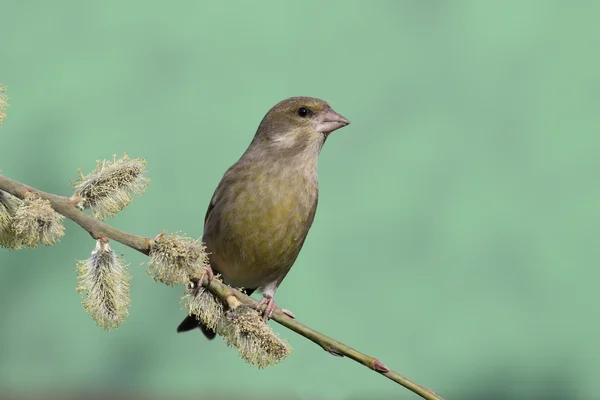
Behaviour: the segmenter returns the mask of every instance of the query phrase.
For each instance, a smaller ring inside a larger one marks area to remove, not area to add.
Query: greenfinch
[[[326,101],[309,97],[292,97],[280,102],[270,109],[262,120],[250,145],[238,161],[227,170],[214,193],[205,216],[203,240],[206,246],[213,271],[221,275],[224,282],[234,287],[242,287],[248,295],[257,290],[262,292],[263,298],[256,307],[262,311],[265,320],[271,317],[276,307],[274,295],[295,261],[304,243],[315,216],[318,200],[317,158],[327,138],[330,133],[349,124],[348,120],[333,110]],[[201,324],[194,315],[189,315],[177,328],[178,333],[199,327],[210,340],[216,333]]]

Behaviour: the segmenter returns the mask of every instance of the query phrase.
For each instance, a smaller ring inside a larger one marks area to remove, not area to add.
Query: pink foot
[[[277,306],[275,300],[271,297],[264,296],[259,302],[256,307],[257,311],[258,309],[259,311],[262,306],[266,306],[263,312],[263,319],[265,322],[272,317],[273,314]]]
[[[271,297],[264,296],[259,302],[256,307],[257,311],[261,309],[261,307],[265,306],[263,313],[263,319],[265,322],[269,319],[271,319],[273,314],[277,307],[275,300]],[[295,315],[290,311],[285,309],[280,309],[284,314],[293,319],[295,319]]]
[[[214,277],[214,274],[211,267],[207,266],[208,267],[204,267],[198,280],[194,282],[196,295],[199,289],[199,288],[203,286],[204,279],[206,278],[207,280],[207,284],[211,284],[210,283]]]

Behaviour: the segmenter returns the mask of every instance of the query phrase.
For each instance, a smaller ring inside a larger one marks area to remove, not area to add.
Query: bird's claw
[[[272,297],[268,297],[264,296],[259,302],[256,307],[256,309],[260,311],[261,306],[265,306],[263,313],[263,321],[265,322],[272,317],[273,314],[277,306],[275,301]]]
[[[207,283],[210,284],[210,283],[214,277],[214,273],[211,267],[209,266],[205,266],[201,275],[201,279],[202,278],[200,281],[201,284],[206,276],[207,280]]]
[[[209,266],[204,266],[200,275],[200,276],[195,283],[195,288],[196,294],[202,285],[203,286],[204,279],[206,278],[207,280],[207,284],[211,284],[210,283],[214,277],[213,269]]]
[[[263,312],[263,321],[267,322],[267,320],[271,319],[277,307],[275,300],[271,297],[263,297],[259,302],[255,308],[260,311],[261,307],[265,306]],[[295,319],[295,315],[290,311],[285,309],[280,309],[284,314],[293,319]]]

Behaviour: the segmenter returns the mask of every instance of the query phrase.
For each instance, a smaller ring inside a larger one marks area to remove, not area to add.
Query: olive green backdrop
[[[0,81],[7,86],[11,105],[0,133],[0,167],[5,175],[46,191],[68,195],[79,166],[89,171],[97,160],[124,153],[147,158],[152,183],[146,193],[109,223],[147,237],[168,229],[200,237],[205,208],[223,172],[243,153],[264,113],[279,100],[294,95],[320,96],[353,123],[331,135],[319,159],[321,198],[315,222],[301,255],[277,294],[279,304],[294,311],[300,321],[382,360],[389,366],[450,399],[593,398],[600,396],[600,364],[598,307],[600,196],[598,180],[600,111],[599,2],[286,1],[178,2],[1,1],[0,6]],[[95,245],[88,235],[69,221],[65,238],[54,247],[12,252],[0,249],[0,394],[122,394],[148,396],[344,399],[382,398],[415,399],[415,395],[350,360],[334,358],[304,338],[272,324],[293,346],[295,353],[278,366],[260,371],[243,363],[220,339],[210,344],[199,334],[174,334],[182,315],[178,289],[160,286],[146,275],[144,257],[120,245],[114,245],[132,265],[132,304],[127,322],[115,332],[100,331],[81,306],[73,270],[77,259],[86,258]]]

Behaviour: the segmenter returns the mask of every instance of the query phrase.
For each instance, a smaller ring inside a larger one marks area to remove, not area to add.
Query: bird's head
[[[295,154],[315,150],[317,155],[325,140],[330,133],[349,124],[348,120],[334,111],[326,101],[309,97],[292,97],[280,102],[270,109],[261,122],[255,136],[252,146],[258,146],[270,152],[274,151],[282,154]]]

